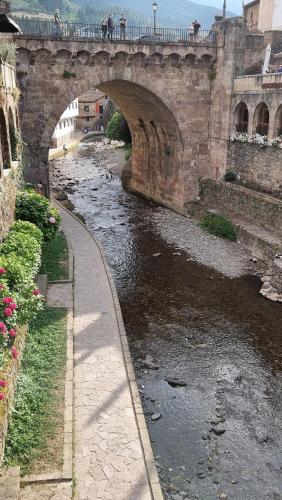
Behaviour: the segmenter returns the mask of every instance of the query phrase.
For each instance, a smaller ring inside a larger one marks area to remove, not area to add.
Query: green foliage
[[[132,146],[131,144],[127,144],[124,146],[125,154],[125,161],[127,161],[131,158],[132,154]]]
[[[225,181],[230,182],[234,182],[236,179],[236,175],[232,170],[228,170],[225,172],[224,179]]]
[[[30,469],[32,462],[40,453],[44,453],[47,438],[54,432],[56,413],[56,387],[59,381],[63,381],[63,372],[66,360],[66,310],[61,308],[45,308],[31,324],[22,360],[22,370],[18,377],[15,400],[6,440],[5,463],[10,466],[20,465],[23,473],[27,473]]]
[[[216,80],[217,74],[216,66],[214,65],[213,65],[210,70],[209,75],[209,79],[211,82],[215,80]]]
[[[45,240],[50,240],[57,233],[61,221],[61,217],[58,211],[50,205],[49,201],[43,196],[30,189],[26,189],[18,193],[16,201],[16,219],[27,221],[34,223],[42,232]]]
[[[113,115],[107,127],[106,132],[107,137],[111,140],[116,140],[125,142],[127,144],[131,143],[131,134],[126,120],[123,115],[120,111],[116,111]]]
[[[10,232],[25,233],[29,234],[31,236],[37,240],[40,245],[42,244],[43,240],[43,234],[41,230],[32,223],[27,221],[17,220],[12,224],[10,228]]]
[[[41,259],[41,247],[37,240],[32,236],[26,233],[13,231],[8,234],[6,239],[0,248],[0,253],[3,255],[11,254],[15,255],[20,259],[24,261],[30,270],[32,269],[35,274],[38,271]]]
[[[200,223],[201,227],[209,233],[222,238],[228,239],[232,241],[235,241],[237,237],[237,232],[235,226],[225,217],[221,215],[215,214],[209,214]]]
[[[68,70],[64,70],[63,74],[63,78],[67,79],[74,78],[76,77],[76,73],[67,71]]]
[[[17,48],[16,44],[3,41],[1,41],[0,44],[0,59],[4,62],[6,62],[12,65],[16,64],[15,63],[16,57],[16,52]]]
[[[48,241],[44,243],[42,255],[42,261],[41,274],[48,274],[48,281],[55,281],[68,278],[68,269],[65,264],[68,258],[68,249],[67,242],[63,233],[58,233],[55,237]]]

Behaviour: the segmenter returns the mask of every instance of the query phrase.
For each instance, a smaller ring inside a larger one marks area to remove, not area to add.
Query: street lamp
[[[223,5],[223,17],[225,20],[226,16],[226,0],[224,0]]]
[[[158,5],[156,1],[155,0],[153,4],[154,20],[154,35],[156,32],[156,13]]]

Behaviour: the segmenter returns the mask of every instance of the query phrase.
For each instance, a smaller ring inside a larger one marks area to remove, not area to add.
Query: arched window
[[[236,106],[234,114],[235,131],[241,133],[248,132],[249,113],[246,104],[243,102],[241,102]]]
[[[3,168],[10,168],[10,156],[8,139],[8,135],[6,121],[4,113],[2,109],[0,109],[0,132],[1,146],[2,156]]]
[[[268,135],[269,127],[269,110],[266,104],[264,103],[260,103],[257,107],[255,111],[254,118],[254,127],[255,133],[265,136]]]
[[[278,109],[276,113],[275,120],[275,126],[274,137],[277,137],[282,136],[282,104],[281,104]]]

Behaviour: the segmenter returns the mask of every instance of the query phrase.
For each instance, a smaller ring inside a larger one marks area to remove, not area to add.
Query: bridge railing
[[[124,35],[118,26],[116,26],[112,34],[107,33],[105,39],[109,38],[116,41],[125,41],[149,43],[187,43],[193,45],[214,46],[216,43],[216,33],[209,30],[199,30],[196,35],[193,30],[185,29],[161,28],[143,27],[127,26]],[[63,22],[59,25],[52,21],[21,18],[17,17],[16,20],[20,26],[24,35],[47,38],[82,39],[100,41],[104,40],[101,25],[78,23]]]

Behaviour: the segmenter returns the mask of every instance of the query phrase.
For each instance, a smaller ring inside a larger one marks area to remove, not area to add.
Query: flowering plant
[[[263,148],[266,147],[275,147],[282,148],[282,137],[277,137],[271,140],[269,139],[267,135],[263,136],[259,134],[255,134],[250,136],[248,136],[248,134],[244,132],[243,133],[237,132],[232,132],[230,139],[231,142],[239,142],[243,143],[256,144]]]

